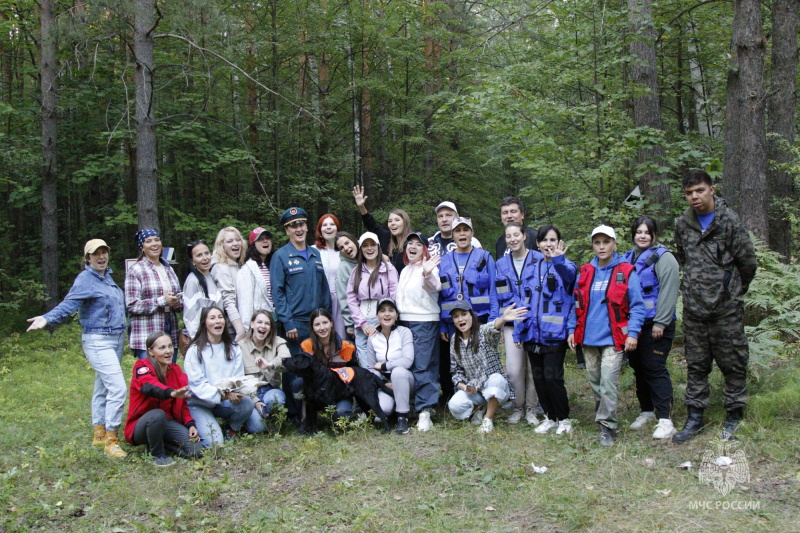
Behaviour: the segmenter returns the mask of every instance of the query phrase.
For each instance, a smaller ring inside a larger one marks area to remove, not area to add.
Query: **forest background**
[[[355,183],[366,186],[370,209],[381,222],[392,207],[408,210],[415,230],[435,231],[434,205],[449,199],[476,222],[477,235],[489,248],[501,230],[497,205],[505,195],[520,195],[526,203],[528,224],[557,223],[571,247],[576,263],[591,253],[585,238],[593,225],[607,222],[625,233],[634,216],[651,212],[664,223],[663,239],[670,243],[672,219],[685,207],[679,177],[686,168],[703,167],[720,183],[720,191],[758,237],[787,261],[796,250],[796,146],[794,142],[797,65],[797,1],[594,0],[378,1],[348,0],[233,2],[205,0],[112,2],[0,0],[0,189],[0,290],[5,311],[55,304],[66,291],[80,267],[82,244],[89,238],[105,238],[113,250],[112,264],[120,275],[123,258],[137,255],[132,234],[140,227],[161,227],[164,242],[184,261],[183,244],[195,238],[212,239],[220,227],[232,224],[244,232],[259,224],[276,230],[278,215],[291,204],[306,207],[314,224],[321,213],[333,212],[355,234],[362,228],[350,191]]]

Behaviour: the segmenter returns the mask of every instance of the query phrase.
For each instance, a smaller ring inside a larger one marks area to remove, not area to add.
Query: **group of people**
[[[394,394],[379,393],[380,408],[395,419],[397,433],[406,434],[414,417],[420,432],[431,430],[435,407],[445,404],[454,418],[478,425],[480,433],[492,433],[497,409],[510,401],[512,410],[507,422],[535,424],[535,434],[572,432],[572,422],[564,378],[564,359],[568,348],[583,352],[602,446],[613,446],[618,425],[618,381],[625,354],[634,372],[640,413],[630,427],[636,430],[654,422],[653,438],[686,442],[704,429],[703,411],[709,403],[708,375],[714,359],[725,376],[726,440],[736,431],[746,403],[747,342],[743,331],[742,298],[757,269],[753,248],[744,225],[717,195],[707,172],[693,169],[684,176],[683,187],[689,207],[677,221],[675,252],[659,244],[657,221],[641,215],[631,227],[632,250],[617,254],[617,234],[611,226],[596,226],[590,237],[595,258],[579,268],[565,256],[568,250],[558,228],[549,224],[535,230],[524,225],[524,203],[517,197],[504,198],[500,210],[505,233],[497,240],[495,257],[479,245],[471,218],[460,216],[454,203],[446,200],[435,207],[438,230],[431,238],[413,229],[408,214],[400,208],[390,211],[385,228],[368,212],[363,188],[354,187],[353,196],[367,230],[358,238],[343,230],[333,213],[318,218],[314,246],[308,246],[309,215],[299,207],[288,208],[278,220],[289,241],[276,250],[272,232],[260,226],[250,232],[247,245],[236,227],[220,229],[212,248],[201,239],[186,246],[190,269],[182,290],[176,273],[164,258],[159,232],[147,228],[135,234],[141,258],[126,271],[124,292],[114,283],[109,266],[110,247],[101,239],[91,239],[84,248],[85,266],[64,301],[46,315],[30,319],[29,331],[60,322],[78,310],[84,352],[96,374],[92,406],[95,444],[111,457],[125,457],[117,439],[127,392],[120,364],[128,318],[129,345],[135,357],[124,437],[132,445],[146,445],[158,465],[172,464],[168,453],[197,458],[205,448],[244,433],[261,433],[274,406],[285,405],[290,420],[300,425],[306,383],[281,365],[291,354],[305,352],[346,379],[342,367],[360,365],[383,379]],[[688,420],[678,433],[672,422],[673,387],[666,363],[674,336],[679,284],[683,292],[688,379],[686,397]],[[351,399],[342,399],[334,408],[337,417],[357,415]],[[233,384],[253,377],[254,387],[246,392]],[[176,363],[178,347],[185,357],[183,369]],[[499,345],[505,346],[505,366],[500,355]]]

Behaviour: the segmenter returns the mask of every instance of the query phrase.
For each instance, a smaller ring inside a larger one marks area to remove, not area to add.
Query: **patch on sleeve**
[[[139,367],[137,371],[137,375],[141,375],[146,374],[150,372],[150,370],[148,367],[144,366],[140,367]]]

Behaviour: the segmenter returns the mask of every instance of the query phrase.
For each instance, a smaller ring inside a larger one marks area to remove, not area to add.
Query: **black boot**
[[[726,441],[735,439],[734,435],[743,417],[743,408],[728,410],[724,423],[723,429],[720,436],[720,440]]]
[[[704,422],[703,421],[703,416],[704,410],[699,408],[687,407],[688,415],[686,422],[682,430],[672,436],[673,443],[685,443],[692,439],[703,431]]]

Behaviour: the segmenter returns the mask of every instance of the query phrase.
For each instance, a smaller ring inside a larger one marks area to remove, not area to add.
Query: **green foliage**
[[[758,272],[748,291],[745,304],[750,322],[757,322],[745,328],[750,342],[750,362],[763,367],[777,359],[795,358],[800,352],[800,281],[800,265],[781,263],[779,255],[757,242]]]

